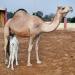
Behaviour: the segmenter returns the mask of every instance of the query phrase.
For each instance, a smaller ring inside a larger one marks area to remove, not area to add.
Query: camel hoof
[[[14,71],[14,68],[11,68],[12,71]]]
[[[11,67],[9,66],[8,64],[7,68]]]
[[[37,64],[41,64],[42,62],[41,61],[37,61]]]
[[[32,64],[30,63],[28,63],[27,66],[32,66]]]
[[[5,60],[5,64],[9,63],[8,62],[8,60]]]
[[[16,63],[16,67],[17,66],[20,64]]]

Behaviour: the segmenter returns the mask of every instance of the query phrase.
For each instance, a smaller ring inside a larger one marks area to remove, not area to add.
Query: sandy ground
[[[36,65],[35,49],[33,48],[32,52],[31,61],[33,65],[31,66],[33,67],[29,67],[25,66],[27,65],[27,55],[28,39],[26,38],[20,38],[19,36],[20,46],[19,53],[19,57],[18,62],[19,60],[19,66],[15,66],[14,64],[15,69],[16,70],[12,71],[9,69],[7,69],[5,64],[4,63],[4,55],[3,44],[4,46],[3,39],[3,32],[1,28],[0,31],[0,75],[75,75],[75,32],[73,31],[56,31],[49,33],[46,34],[46,33],[42,35],[41,36],[39,44],[39,53],[40,59],[41,59],[43,63],[39,65],[37,63]]]

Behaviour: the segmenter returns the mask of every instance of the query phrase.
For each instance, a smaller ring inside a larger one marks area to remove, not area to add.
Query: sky
[[[17,10],[17,9],[24,8],[25,9],[31,14],[34,12],[38,11],[42,11],[44,14],[44,15],[52,13],[55,13],[57,8],[57,6],[72,6],[74,11],[71,13],[69,13],[67,17],[71,17],[75,16],[75,0],[0,0],[0,8],[7,8],[8,11],[12,11],[13,12]]]

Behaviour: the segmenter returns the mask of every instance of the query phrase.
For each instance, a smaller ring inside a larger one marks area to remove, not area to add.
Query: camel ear
[[[61,9],[61,6],[56,7],[59,9]]]

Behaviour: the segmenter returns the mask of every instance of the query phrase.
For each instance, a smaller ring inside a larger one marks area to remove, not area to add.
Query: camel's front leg
[[[38,51],[38,45],[40,37],[40,36],[36,38],[35,42],[35,46],[36,56],[37,64],[41,64],[42,63],[39,58]]]
[[[33,39],[34,38],[30,37],[29,42],[28,53],[28,57],[27,66],[32,66],[31,62],[30,61],[31,52],[33,45]]]

